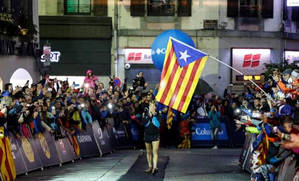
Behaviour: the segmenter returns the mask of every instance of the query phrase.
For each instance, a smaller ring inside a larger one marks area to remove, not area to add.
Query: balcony
[[[37,31],[36,27],[21,11],[18,13],[14,13],[6,12],[5,9],[1,9],[0,12],[0,55],[8,55],[31,56],[36,56],[36,50],[38,46],[37,42]]]

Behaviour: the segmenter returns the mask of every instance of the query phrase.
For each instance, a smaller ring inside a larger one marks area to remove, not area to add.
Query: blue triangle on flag
[[[200,51],[195,48],[188,45],[173,38],[171,38],[172,42],[172,45],[177,58],[178,64],[179,62],[180,67],[184,67],[195,61],[196,61],[208,55]]]

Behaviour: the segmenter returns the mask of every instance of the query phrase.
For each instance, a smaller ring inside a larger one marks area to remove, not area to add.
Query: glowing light
[[[253,76],[244,76],[243,79],[246,80],[252,80],[253,78]]]
[[[261,80],[261,76],[254,76],[254,79],[257,80]]]
[[[114,106],[110,103],[108,103],[107,107],[110,109],[114,108],[112,107]]]

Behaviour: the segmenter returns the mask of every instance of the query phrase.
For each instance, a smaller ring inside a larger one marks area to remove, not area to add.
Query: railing
[[[7,38],[9,39],[5,39],[8,37],[2,36],[0,36],[0,55],[9,55],[28,56],[32,56],[37,57],[38,55],[38,44],[33,42],[27,41],[22,41],[17,39],[13,39],[10,37]]]
[[[0,10],[0,55],[9,55],[32,56],[37,56],[37,50],[36,50],[38,46],[36,42],[37,36],[36,38],[37,33],[36,26],[32,23],[32,19],[22,11],[21,10],[17,12],[13,9],[9,11],[2,7]]]

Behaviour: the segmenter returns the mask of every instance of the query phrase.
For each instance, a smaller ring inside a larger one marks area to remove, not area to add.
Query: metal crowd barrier
[[[15,138],[11,133],[9,135],[11,146],[12,153],[15,164],[16,171],[17,175],[26,174],[27,176],[28,172],[40,169],[42,170],[46,167],[55,166],[57,165],[62,166],[63,163],[74,161],[79,158],[83,158],[97,156],[102,156],[105,154],[111,153],[117,144],[118,140],[118,137],[113,131],[114,128],[109,126],[102,128],[99,126],[98,121],[95,121],[91,124],[87,125],[85,130],[82,130],[79,134],[75,136],[77,143],[76,143],[79,155],[76,155],[76,151],[72,145],[73,144],[72,136],[68,133],[63,131],[64,137],[60,139],[55,140],[54,136],[50,133],[46,131],[42,133],[38,133],[36,136],[27,138],[24,135],[20,138]]]

